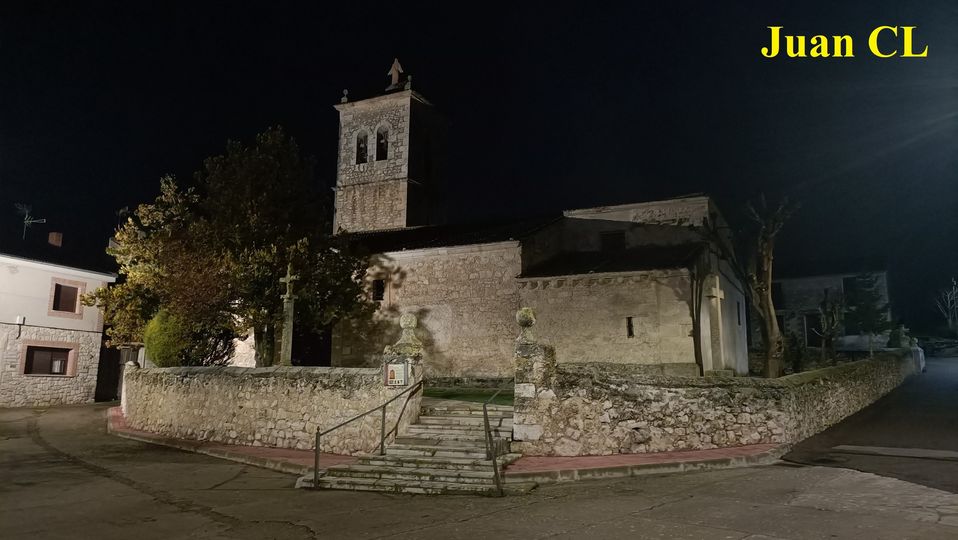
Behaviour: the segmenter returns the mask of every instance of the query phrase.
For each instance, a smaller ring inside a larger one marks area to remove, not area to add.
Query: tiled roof
[[[520,239],[546,226],[562,219],[561,214],[500,223],[459,224],[413,227],[392,230],[350,233],[341,235],[348,241],[371,253],[379,253],[404,250],[471,245]]]
[[[586,274],[684,268],[689,266],[705,247],[701,242],[673,245],[648,245],[615,252],[565,252],[536,265],[524,271],[520,278],[545,277]]]

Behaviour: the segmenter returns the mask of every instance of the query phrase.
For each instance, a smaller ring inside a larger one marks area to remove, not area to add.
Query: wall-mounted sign
[[[386,386],[405,386],[407,383],[408,367],[408,363],[404,362],[400,362],[398,363],[388,363],[384,365],[385,375],[385,382]]]

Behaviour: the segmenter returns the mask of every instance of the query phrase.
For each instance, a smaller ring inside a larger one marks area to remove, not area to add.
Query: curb
[[[214,448],[204,448],[202,444],[159,436],[143,435],[113,428],[111,415],[108,409],[107,420],[107,432],[112,435],[130,440],[164,446],[226,460],[298,476],[312,473],[312,468],[296,465],[288,462],[266,458],[245,455]]]
[[[575,469],[562,469],[550,471],[510,472],[506,471],[504,477],[506,483],[533,482],[544,484],[659,474],[668,474],[769,465],[778,461],[790,449],[787,444],[754,455],[737,457],[648,464],[622,465],[615,466]]]

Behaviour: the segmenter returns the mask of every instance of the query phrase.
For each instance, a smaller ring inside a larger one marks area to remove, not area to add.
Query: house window
[[[602,252],[620,251],[625,249],[625,231],[606,231],[601,233],[600,234],[600,248]]]
[[[76,313],[77,309],[77,304],[79,293],[79,288],[59,283],[55,283],[54,288],[53,304],[52,309],[56,311],[72,313]]]
[[[635,334],[634,335],[634,330],[633,317],[626,317],[626,322],[627,338],[634,338]]]
[[[380,127],[377,131],[376,146],[376,160],[380,161],[388,159],[388,129],[384,127]]]
[[[843,292],[846,297],[850,296],[854,296],[857,291],[858,285],[858,277],[843,277],[842,280],[842,284]]]
[[[378,302],[382,302],[385,298],[385,279],[377,279],[372,281],[372,300]]]
[[[356,136],[356,164],[364,164],[368,162],[368,136],[366,132],[362,131]]]
[[[821,324],[821,315],[818,313],[809,313],[804,315],[805,325],[805,341],[807,347],[821,347],[821,337],[818,333],[822,331]]]
[[[66,375],[69,359],[70,349],[28,346],[27,348],[24,369],[24,374],[41,375]]]
[[[785,308],[785,299],[784,297],[781,283],[772,282],[772,288],[771,286],[772,302],[776,309],[781,309]]]

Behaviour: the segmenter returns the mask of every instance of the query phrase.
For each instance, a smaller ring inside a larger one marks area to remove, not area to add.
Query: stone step
[[[435,416],[421,415],[417,423],[423,425],[449,425],[484,426],[484,418],[481,416]],[[514,420],[510,417],[494,418],[490,417],[489,422],[490,428],[501,427],[511,428]]]
[[[448,448],[456,448],[475,449],[485,451],[485,442],[484,438],[479,438],[475,440],[464,439],[443,439],[420,435],[404,435],[396,438],[393,444],[425,446]]]
[[[375,478],[405,480],[418,483],[427,481],[438,482],[482,484],[494,483],[494,473],[490,470],[478,471],[441,469],[413,468],[390,466],[354,465],[331,466],[327,471],[326,476],[364,478]]]
[[[439,410],[433,408],[428,410],[422,410],[421,414],[433,416],[474,416],[483,417],[483,413],[482,409],[475,410],[467,409],[461,409]],[[512,418],[514,413],[511,411],[496,411],[490,410],[487,415],[491,418],[500,418],[505,417]]]
[[[484,459],[486,455],[484,447],[481,449],[468,447],[464,448],[436,446],[428,445],[398,444],[391,444],[386,449],[386,455],[403,456],[432,457],[470,458],[479,459]]]
[[[485,445],[485,434],[481,431],[473,433],[449,433],[441,431],[408,431],[399,438],[419,438],[442,441],[451,441],[474,442]],[[493,438],[511,438],[511,433],[507,436],[497,435],[497,432],[493,432]]]
[[[434,411],[440,412],[451,411],[482,411],[482,403],[435,399],[433,400],[423,400],[421,410],[426,414],[430,414]],[[487,409],[490,413],[497,412],[506,412],[511,413],[515,410],[513,406],[508,405],[488,404]]]
[[[324,477],[320,478],[319,487],[325,489],[332,489],[366,491],[374,491],[417,494],[453,494],[458,493],[469,494],[495,495],[497,491],[494,485],[458,483],[440,482],[425,482],[411,483],[401,480],[368,478]]]
[[[485,429],[481,426],[446,425],[436,424],[415,424],[407,427],[405,433],[410,435],[419,434],[440,436],[441,435],[460,435],[466,437],[478,437],[484,440],[485,436]],[[495,437],[502,438],[511,438],[512,434],[512,428],[499,427],[490,429],[491,434]]]
[[[413,468],[446,469],[451,470],[492,471],[492,460],[481,459],[420,456],[400,456],[388,455],[364,455],[358,456],[358,464],[378,466],[391,466]]]

